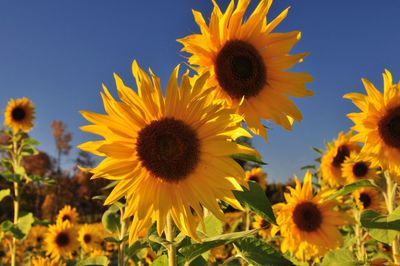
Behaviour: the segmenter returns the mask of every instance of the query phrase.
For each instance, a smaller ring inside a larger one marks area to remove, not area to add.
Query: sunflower
[[[369,209],[376,210],[380,211],[379,210],[383,209],[383,198],[381,194],[376,189],[370,188],[363,188],[353,192],[352,194],[355,200],[356,206],[361,210],[365,210]]]
[[[69,257],[74,250],[78,247],[77,234],[72,224],[67,221],[61,222],[54,225],[50,225],[45,240],[47,254],[53,259],[57,261],[60,260],[60,257]]]
[[[69,205],[65,205],[59,212],[57,216],[57,223],[68,221],[72,224],[76,224],[77,223],[79,218],[79,214],[76,209],[77,208],[73,208]]]
[[[101,248],[100,244],[102,240],[100,235],[96,228],[89,224],[83,224],[79,230],[78,235],[78,239],[81,245],[81,246],[85,252],[92,252],[90,251],[101,249]]]
[[[40,249],[44,244],[44,242],[45,236],[48,230],[48,229],[46,226],[36,225],[32,227],[26,240],[26,244],[31,247]]]
[[[269,239],[271,236],[271,224],[263,218],[260,216],[256,215],[254,218],[254,220],[251,225],[252,225],[252,228],[257,229],[261,228],[260,229],[260,231],[258,231],[258,233],[261,237],[265,239]]]
[[[33,257],[31,261],[31,265],[34,266],[65,266],[66,264],[62,262],[50,259],[51,258],[45,257]]]
[[[347,115],[355,124],[352,129],[358,133],[353,138],[354,141],[358,141],[364,143],[368,151],[376,156],[377,160],[381,165],[385,169],[396,172],[400,172],[400,83],[393,84],[391,73],[387,70],[383,74],[384,86],[383,95],[369,80],[362,79],[367,95],[356,93],[351,93],[344,95],[344,98],[351,99],[353,102],[361,111],[360,113],[351,113]]]
[[[305,261],[315,257],[323,256],[328,251],[336,248],[340,246],[342,242],[342,237],[337,227],[345,224],[348,220],[341,212],[333,210],[337,205],[337,201],[327,200],[320,193],[314,196],[312,190],[312,174],[307,170],[304,179],[303,187],[295,176],[296,188],[288,187],[290,193],[284,193],[286,203],[279,203],[273,206],[277,219],[278,227],[273,229],[272,234],[275,234],[278,228],[282,236],[281,249],[283,253],[288,251],[292,253],[299,259]]]
[[[301,33],[297,31],[286,33],[271,33],[287,15],[288,9],[284,11],[268,24],[266,20],[266,16],[273,0],[262,0],[248,19],[244,22],[243,17],[251,0],[239,0],[236,9],[232,0],[224,13],[220,9],[217,3],[213,0],[214,7],[208,26],[201,13],[197,11],[193,11],[194,18],[200,29],[201,34],[195,34],[176,40],[185,46],[181,50],[191,54],[188,60],[194,67],[197,72],[201,74],[210,71],[208,85],[215,88],[215,96],[220,99],[224,99],[227,105],[235,108],[239,114],[243,114],[246,122],[251,131],[266,138],[266,129],[261,122],[262,119],[269,119],[287,129],[291,129],[293,120],[301,121],[302,117],[301,113],[288,97],[292,96],[299,97],[312,96],[313,92],[306,89],[304,85],[314,79],[308,74],[304,73],[286,72],[289,68],[302,61],[306,53],[292,55],[288,54],[292,48],[301,38]]]
[[[24,97],[19,99],[12,99],[9,101],[4,114],[5,116],[5,125],[12,129],[15,133],[21,130],[28,133],[33,126],[33,123],[35,111],[33,103],[29,99]]]
[[[342,176],[346,179],[347,183],[351,183],[361,179],[376,179],[378,176],[378,166],[376,162],[373,158],[362,152],[358,153],[352,152],[348,158],[342,163]]]
[[[200,76],[192,89],[187,72],[183,75],[181,85],[178,87],[178,76],[179,66],[175,68],[167,85],[165,98],[163,97],[159,78],[150,71],[151,78],[134,61],[132,69],[139,93],[125,86],[120,78],[115,75],[118,94],[122,101],[115,100],[105,86],[102,94],[106,115],[83,111],[82,115],[95,125],[83,126],[82,130],[104,136],[104,140],[88,142],[78,146],[83,150],[107,157],[96,167],[88,170],[93,173],[93,178],[103,177],[112,180],[120,180],[104,203],[111,204],[125,196],[127,207],[124,218],[134,216],[130,227],[129,241],[131,245],[141,231],[157,221],[157,232],[161,235],[166,224],[166,218],[169,213],[177,227],[185,234],[199,241],[196,231],[197,221],[202,220],[204,206],[223,221],[224,215],[218,204],[218,198],[237,208],[242,209],[231,190],[242,190],[241,184],[246,186],[244,170],[229,156],[236,153],[258,155],[256,151],[250,148],[236,144],[233,140],[241,136],[251,137],[249,133],[240,127],[241,117],[219,103],[210,100],[208,91],[202,88],[208,75]]]
[[[359,152],[361,148],[356,142],[351,140],[352,136],[352,131],[345,134],[342,132],[340,132],[337,139],[332,142],[327,144],[327,149],[326,153],[322,156],[320,168],[321,168],[322,180],[326,183],[333,187],[345,184],[345,180],[342,175],[342,165],[345,160],[349,157],[351,152]]]
[[[264,191],[266,188],[266,174],[263,170],[262,168],[254,168],[249,171],[246,171],[245,175],[246,173],[245,179],[247,180],[251,180],[257,182]]]

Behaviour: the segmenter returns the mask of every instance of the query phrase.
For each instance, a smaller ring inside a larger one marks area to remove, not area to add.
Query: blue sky
[[[101,83],[105,83],[111,90],[115,89],[112,73],[116,72],[129,84],[133,86],[134,82],[131,72],[131,62],[135,58],[143,68],[151,67],[165,85],[170,73],[176,64],[184,63],[185,59],[179,51],[181,46],[176,39],[198,31],[191,14],[191,9],[200,10],[208,19],[212,6],[211,1],[180,0],[158,1],[125,1],[47,1],[33,2],[1,1],[0,6],[0,109],[4,110],[9,99],[26,96],[33,100],[37,109],[36,127],[32,131],[33,136],[42,142],[40,148],[55,156],[55,150],[50,127],[51,120],[60,119],[66,123],[73,134],[73,145],[94,138],[90,135],[79,131],[78,127],[86,123],[78,111],[84,109],[103,113],[100,96]],[[386,67],[392,72],[395,81],[400,80],[400,37],[398,33],[400,4],[399,0],[369,1],[356,0],[350,1],[338,0],[332,1],[308,0],[304,1],[280,0],[274,2],[267,18],[272,19],[287,6],[291,6],[289,16],[275,31],[302,30],[302,40],[295,46],[294,53],[307,51],[312,54],[293,70],[310,72],[316,80],[307,87],[316,92],[313,97],[294,100],[302,112],[305,120],[295,126],[293,131],[288,132],[270,123],[269,144],[265,143],[261,138],[255,137],[253,142],[268,164],[265,168],[271,181],[285,180],[295,174],[301,175],[300,167],[312,162],[315,154],[310,147],[323,147],[324,141],[333,139],[340,130],[348,130],[352,123],[344,115],[357,109],[349,101],[342,99],[343,94],[352,91],[364,92],[360,78],[365,77],[381,88],[382,84],[381,74]],[[69,158],[65,158],[64,164],[69,166],[76,152],[75,149]],[[217,1],[226,7],[227,1]],[[259,1],[253,1],[253,7]]]

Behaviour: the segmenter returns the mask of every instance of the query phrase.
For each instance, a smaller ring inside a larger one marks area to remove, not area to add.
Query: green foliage
[[[249,162],[253,162],[259,165],[267,165],[267,163],[263,162],[261,159],[261,158],[251,155],[245,154],[237,154],[230,156],[234,159]]]
[[[119,232],[120,228],[120,215],[118,214],[119,208],[115,205],[111,205],[108,210],[104,212],[103,216],[102,217],[102,223],[105,228],[110,232],[114,233]]]
[[[0,190],[0,203],[5,197],[10,196],[10,189],[2,189],[4,190]]]
[[[25,236],[27,236],[35,220],[33,215],[32,213],[28,213],[18,218],[17,225],[17,226]]]
[[[328,252],[324,257],[324,258],[320,266],[348,266],[365,265],[357,260],[349,249],[343,249],[345,248],[337,250],[336,250]]]
[[[400,230],[400,207],[397,207],[391,214],[387,215],[383,215],[372,210],[368,210],[363,212],[360,219],[361,224],[372,237],[377,240],[381,242],[389,244],[393,241]]]
[[[370,187],[377,188],[376,184],[371,180],[365,179],[363,179],[347,185],[346,185],[339,190],[334,193],[328,197],[327,196],[327,200],[332,200],[337,198],[338,197],[346,195],[352,192],[361,188]]]
[[[244,205],[248,208],[253,211],[258,215],[262,217],[266,220],[273,224],[276,224],[276,220],[270,203],[263,190],[257,183],[253,181],[249,181],[249,190],[243,187],[243,191],[233,191],[236,198]]]
[[[197,257],[213,248],[223,245],[231,243],[236,240],[255,234],[259,230],[250,230],[248,231],[238,232],[220,235],[208,238],[202,239],[202,243],[197,243],[182,247],[178,250],[185,258],[187,262],[191,262]]]
[[[105,256],[99,256],[97,257],[90,258],[83,260],[79,261],[76,265],[77,266],[106,266],[110,264],[110,263],[109,259]]]
[[[257,266],[273,266],[277,265],[284,266],[290,266],[295,265],[285,258],[278,252],[274,248],[267,244],[264,240],[253,237],[248,237],[246,238],[240,239],[234,242],[234,244],[240,252],[240,256],[252,265]]]

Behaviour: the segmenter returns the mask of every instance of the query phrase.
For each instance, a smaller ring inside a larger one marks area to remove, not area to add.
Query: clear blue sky
[[[78,127],[87,123],[78,112],[83,109],[99,112],[104,112],[99,95],[102,81],[114,92],[113,72],[120,74],[127,83],[133,85],[134,81],[131,75],[131,61],[136,58],[142,67],[151,67],[165,84],[174,66],[185,61],[179,51],[182,46],[174,40],[199,31],[191,15],[191,9],[201,10],[207,18],[211,12],[211,1],[180,0],[157,1],[39,1],[23,1],[0,1],[0,109],[4,110],[9,99],[25,96],[33,100],[37,109],[37,120],[32,135],[43,143],[40,148],[54,155],[55,150],[50,127],[51,120],[60,119],[66,122],[73,135],[73,145],[78,144],[94,137],[79,131]],[[275,0],[268,18],[273,18],[287,6],[291,6],[288,18],[278,27],[277,31],[302,30],[303,38],[292,52],[310,51],[311,55],[293,70],[310,72],[316,80],[308,86],[316,92],[314,97],[294,100],[304,114],[304,120],[295,126],[292,132],[285,131],[269,123],[272,128],[269,133],[269,145],[257,136],[253,142],[269,165],[265,167],[270,180],[285,180],[295,173],[301,175],[300,167],[310,163],[316,157],[310,147],[323,147],[323,141],[333,139],[340,130],[346,130],[352,125],[345,115],[356,110],[350,101],[342,99],[342,95],[351,91],[364,91],[360,79],[365,76],[381,88],[382,84],[381,73],[385,67],[392,72],[395,81],[400,80],[400,0],[365,1]],[[63,162],[68,166],[73,158],[73,154]],[[217,1],[226,7],[227,1]],[[253,1],[253,6],[259,2]]]

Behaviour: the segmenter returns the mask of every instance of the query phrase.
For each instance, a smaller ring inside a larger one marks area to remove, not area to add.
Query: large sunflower
[[[77,224],[79,218],[79,214],[76,209],[77,208],[73,208],[69,205],[65,205],[59,212],[57,216],[57,223],[61,223],[65,221],[67,221],[71,223],[72,224]]]
[[[256,168],[254,168],[249,171],[246,171],[245,175],[246,173],[245,179],[247,180],[251,180],[257,182],[264,191],[266,188],[266,174],[263,170],[262,168],[258,167]]]
[[[105,87],[102,95],[106,113],[105,115],[83,111],[82,115],[95,125],[83,126],[82,130],[101,135],[104,140],[90,142],[80,145],[81,149],[106,157],[97,167],[88,170],[94,174],[92,178],[102,177],[113,180],[120,180],[104,203],[111,204],[125,196],[127,207],[124,218],[132,217],[129,240],[130,245],[138,237],[138,233],[157,220],[157,231],[161,235],[166,224],[168,212],[177,226],[183,233],[199,240],[196,231],[197,221],[203,217],[203,206],[222,220],[224,216],[218,204],[218,198],[225,201],[237,208],[242,208],[233,195],[232,190],[242,190],[241,185],[245,185],[244,171],[229,155],[237,153],[257,155],[253,149],[236,144],[233,140],[240,136],[252,136],[239,125],[242,118],[220,104],[209,100],[208,93],[202,89],[207,75],[201,75],[192,89],[187,73],[183,75],[181,85],[178,87],[178,66],[173,72],[167,85],[165,99],[162,94],[159,78],[150,71],[151,79],[134,61],[132,69],[138,89],[138,94],[126,86],[119,77],[115,75],[117,90],[122,102],[114,99]]]
[[[53,259],[57,261],[60,260],[60,257],[69,257],[74,250],[78,247],[77,234],[75,227],[67,221],[62,222],[54,224],[49,226],[48,232],[45,239],[46,249],[47,254]]]
[[[33,103],[29,99],[24,97],[19,99],[12,99],[9,101],[4,114],[5,116],[5,125],[12,129],[15,133],[21,130],[28,133],[33,126],[33,123],[35,111]]]
[[[352,129],[358,133],[353,138],[353,140],[365,143],[365,148],[375,155],[382,167],[391,171],[400,172],[400,83],[393,84],[391,73],[387,70],[383,73],[384,87],[383,95],[371,82],[365,79],[361,79],[368,95],[357,93],[351,93],[344,95],[344,98],[351,99],[353,102],[361,111],[360,113],[351,113],[347,115],[355,124]]]
[[[376,179],[378,176],[378,166],[375,160],[367,154],[363,152],[360,153],[352,152],[348,158],[342,163],[342,176],[346,179],[347,183],[351,183],[357,181],[361,179]]]
[[[296,176],[295,178],[296,188],[288,187],[290,193],[284,193],[286,203],[278,203],[273,207],[276,214],[278,227],[283,238],[281,245],[281,249],[283,253],[288,251],[294,254],[298,258],[302,260],[308,260],[313,257],[323,256],[328,251],[336,248],[340,246],[342,242],[342,237],[337,227],[345,224],[347,220],[343,214],[334,210],[338,202],[325,200],[322,194],[313,195],[312,188],[312,176],[310,172],[305,173],[303,187],[300,183]],[[276,233],[276,226],[272,231]]]
[[[326,153],[322,156],[320,168],[322,176],[322,180],[326,183],[333,187],[345,184],[346,179],[343,178],[342,169],[342,165],[345,160],[349,157],[351,152],[359,152],[361,148],[356,142],[351,140],[352,132],[349,132],[345,134],[342,132],[340,132],[337,139],[332,142],[327,144],[327,149]]]
[[[289,55],[290,49],[301,39],[301,33],[297,31],[286,33],[271,33],[274,29],[287,15],[288,9],[284,10],[279,16],[267,24],[266,16],[273,0],[262,0],[248,19],[244,22],[243,17],[251,0],[239,0],[236,9],[232,0],[224,13],[220,9],[215,1],[209,25],[207,25],[201,13],[197,11],[193,11],[194,18],[200,29],[201,34],[194,34],[177,40],[185,46],[181,50],[191,54],[189,61],[198,73],[210,72],[209,85],[215,87],[215,96],[225,100],[228,105],[234,107],[239,114],[243,114],[248,127],[256,134],[266,137],[266,129],[261,122],[262,119],[270,120],[290,130],[294,119],[298,121],[302,119],[301,113],[288,97],[293,96],[297,97],[312,96],[313,92],[305,89],[305,84],[313,80],[309,74],[303,73],[286,72],[287,69],[302,61],[306,54]]]

